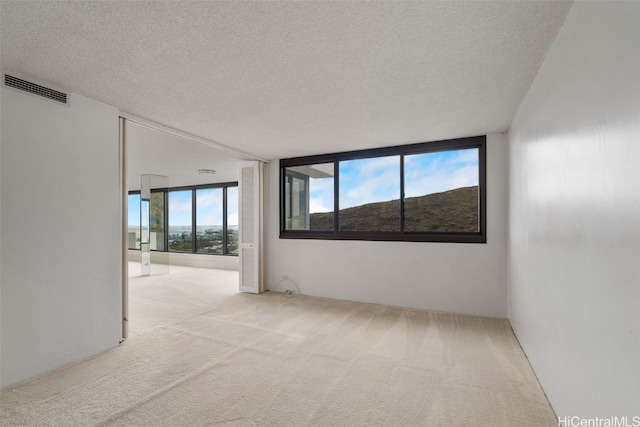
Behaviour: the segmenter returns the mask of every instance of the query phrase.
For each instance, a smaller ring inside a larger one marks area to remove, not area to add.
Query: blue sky
[[[140,194],[134,194],[129,196],[128,201],[128,226],[140,226]]]
[[[478,149],[465,149],[461,150],[411,155],[405,156],[405,197],[413,197],[450,190],[457,188],[478,185]],[[368,203],[398,199],[400,187],[400,155],[367,159],[344,161],[339,163],[340,181],[340,209],[362,205]],[[222,189],[217,189],[197,190],[197,223],[203,225],[222,225]],[[333,177],[329,178],[310,179],[310,213],[333,211]],[[169,192],[169,226],[191,225],[191,191]],[[238,187],[232,187],[228,189],[229,225],[238,225]],[[139,226],[140,211],[139,195],[129,195],[129,226]]]
[[[204,189],[196,191],[196,202],[197,206],[196,219],[198,225],[222,225],[222,189]],[[191,218],[192,208],[191,197],[192,191],[179,191],[169,192],[169,226],[186,226],[191,224]],[[230,187],[228,190],[228,208],[229,214],[228,225],[238,225],[238,208],[237,204],[238,196],[238,192],[237,187]],[[140,195],[129,195],[129,203],[128,222],[129,226],[138,226],[140,223]]]
[[[205,189],[196,191],[196,223],[199,225],[222,225],[223,221],[222,217],[223,209],[223,190],[219,188],[217,189]],[[191,199],[191,191],[175,191],[169,193],[169,226],[182,226],[191,224],[191,214],[192,210]],[[228,188],[228,208],[229,212],[228,225],[238,225],[238,215],[237,200],[238,198],[237,187]]]
[[[405,156],[405,197],[413,197],[450,190],[457,188],[478,185],[478,149],[465,149],[464,150],[448,151]],[[368,203],[398,199],[400,188],[400,155],[367,159],[344,161],[339,163],[340,183],[339,193],[341,209]],[[333,211],[333,178],[310,179],[310,213]]]

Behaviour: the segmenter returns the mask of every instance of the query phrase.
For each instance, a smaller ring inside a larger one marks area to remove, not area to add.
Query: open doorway
[[[131,310],[129,296],[131,286],[135,286],[135,281],[145,275],[142,266],[143,256],[141,250],[146,242],[149,246],[151,264],[166,266],[159,271],[168,276],[153,282],[160,286],[167,286],[171,281],[173,266],[179,266],[178,270],[186,268],[204,268],[229,272],[237,278],[239,262],[239,206],[238,173],[239,163],[247,160],[248,156],[211,145],[197,138],[142,121],[122,118],[121,123],[121,134],[124,157],[125,176],[123,186],[125,196],[123,218],[123,265],[123,338],[128,337],[135,310]],[[158,188],[152,186],[149,196],[141,198],[141,184],[143,177],[149,175],[166,177],[168,184]],[[202,280],[218,280],[213,276],[204,274]],[[147,223],[141,220],[142,215],[149,215],[150,219]],[[225,284],[229,277],[226,273]]]

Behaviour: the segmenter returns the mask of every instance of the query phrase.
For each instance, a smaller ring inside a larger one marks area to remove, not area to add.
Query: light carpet
[[[130,278],[130,338],[119,347],[91,359],[0,392],[0,425],[7,426],[302,426],[557,426],[556,418],[506,320],[448,314],[270,292],[260,295],[237,293],[237,272],[179,267],[173,267],[169,275]]]

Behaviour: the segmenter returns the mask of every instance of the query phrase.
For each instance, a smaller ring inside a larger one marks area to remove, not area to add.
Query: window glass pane
[[[140,194],[130,194],[128,197],[128,249],[140,249]]]
[[[334,183],[334,163],[324,163],[285,168],[285,230],[333,231]]]
[[[405,178],[405,231],[414,232],[479,232],[479,150],[474,148],[412,155],[405,156],[404,174]]]
[[[238,187],[228,187],[227,190],[227,254],[238,255]]]
[[[192,191],[187,190],[185,191],[175,191],[169,192],[169,208],[168,212],[169,228],[169,251],[192,252]]]
[[[339,161],[339,231],[387,232],[400,230],[400,156],[388,156],[366,159]]]
[[[150,250],[165,251],[164,245],[165,225],[164,192],[151,192],[150,223]]]
[[[196,252],[202,253],[219,254],[223,253],[223,188],[216,188],[214,189],[202,189],[196,190]]]

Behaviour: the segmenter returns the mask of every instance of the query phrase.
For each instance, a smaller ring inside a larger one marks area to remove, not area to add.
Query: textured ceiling
[[[172,187],[237,181],[239,158],[207,145],[188,140],[135,123],[129,122],[126,127],[127,155],[127,184],[128,190],[140,190],[141,175],[150,174],[167,176],[169,180],[168,186]],[[198,173],[198,169],[211,169],[216,171],[215,175]]]
[[[419,2],[191,2],[187,1],[161,2],[43,2],[3,1],[1,7],[1,63],[4,71],[109,103],[127,112],[268,159],[392,145],[488,133],[507,130],[572,3],[559,1]]]

